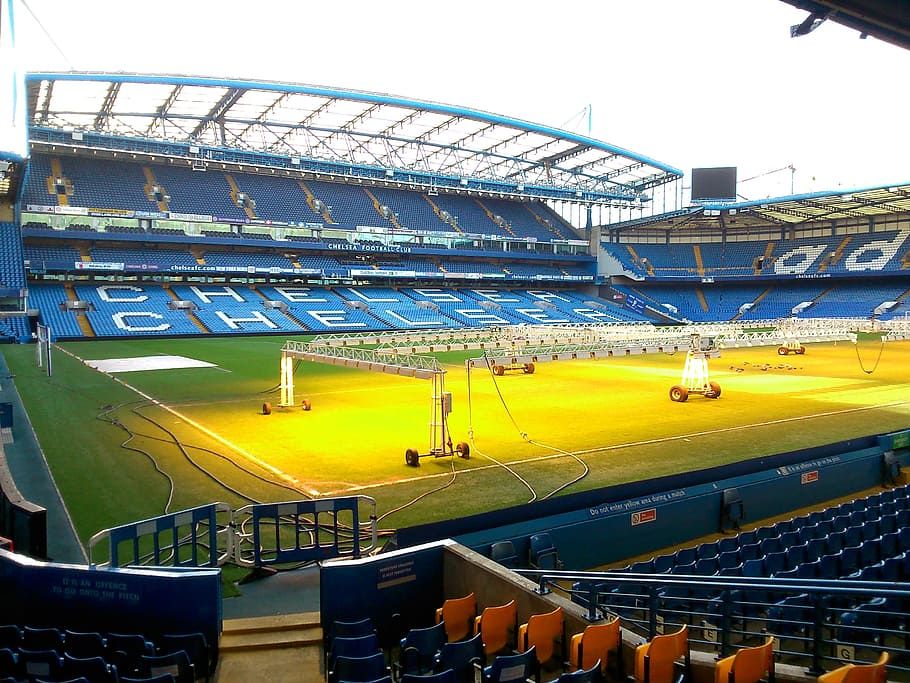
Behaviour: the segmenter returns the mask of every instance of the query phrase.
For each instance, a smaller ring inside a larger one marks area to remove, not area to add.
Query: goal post
[[[36,351],[36,366],[39,368],[45,368],[47,376],[51,377],[53,373],[51,348],[52,342],[52,331],[50,327],[39,322],[36,327],[36,336],[37,340]]]

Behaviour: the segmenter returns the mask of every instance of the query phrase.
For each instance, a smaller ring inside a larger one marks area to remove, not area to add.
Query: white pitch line
[[[321,496],[319,491],[306,487],[302,482],[229,441],[220,435],[188,417],[164,403],[156,399],[110,373],[96,370],[140,396],[144,399],[168,412],[252,462],[304,493],[315,496]],[[84,360],[75,354],[54,344],[55,348],[85,364]]]
[[[910,404],[910,399],[871,406],[864,406],[795,417],[783,418],[756,423],[721,428],[679,435],[615,444],[524,459],[505,461],[505,464],[512,466],[557,459],[571,456],[586,455],[646,445],[676,441],[746,429],[762,427],[816,418],[833,416]],[[339,494],[372,489],[393,484],[406,483],[451,476],[450,472],[421,476],[324,492],[324,495],[331,496]],[[462,473],[472,473],[490,469],[496,469],[500,465],[485,465],[458,471]]]

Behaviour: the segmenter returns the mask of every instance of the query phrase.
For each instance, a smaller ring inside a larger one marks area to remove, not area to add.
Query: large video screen
[[[692,168],[692,187],[691,196],[692,200],[734,200],[736,196],[737,167],[716,167],[714,168]]]

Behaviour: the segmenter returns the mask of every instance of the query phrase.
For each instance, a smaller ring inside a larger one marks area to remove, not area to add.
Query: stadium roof
[[[829,19],[860,32],[861,37],[872,36],[906,49],[910,49],[910,11],[906,0],[782,0],[782,1],[811,13],[800,29],[794,31],[794,35],[802,35],[811,31],[819,19]]]
[[[708,203],[654,216],[603,226],[610,230],[624,230],[639,228],[677,231],[704,228],[709,229],[763,227],[771,225],[797,226],[801,224],[842,219],[853,219],[900,213],[910,213],[910,182],[873,187],[797,194],[782,197],[722,204]]]
[[[125,138],[160,140],[220,149],[229,148],[294,159],[315,160],[342,165],[401,170],[425,176],[487,180],[506,184],[534,195],[533,188],[560,188],[567,199],[581,201],[642,200],[644,191],[682,177],[682,171],[633,152],[585,136],[477,110],[374,93],[296,84],[164,75],[64,72],[60,73],[32,73],[27,76],[31,131],[81,131]]]

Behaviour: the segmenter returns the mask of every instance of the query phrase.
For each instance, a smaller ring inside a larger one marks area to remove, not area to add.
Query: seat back
[[[373,623],[369,617],[364,619],[355,621],[349,621],[337,620],[332,623],[330,630],[332,638],[337,637],[353,637],[367,635],[375,631]]]
[[[442,671],[434,673],[422,675],[404,674],[400,680],[400,683],[457,683],[455,671],[451,669],[447,669]]]
[[[381,651],[367,657],[337,657],[334,670],[329,673],[329,683],[336,683],[340,681],[345,681],[356,683],[375,681],[389,674],[385,662],[385,656]]]
[[[467,640],[444,643],[437,659],[437,669],[441,670],[454,669],[458,683],[473,683],[475,676],[475,666],[483,667],[484,661],[484,654],[482,636],[478,634]]]
[[[431,671],[437,655],[440,651],[443,644],[447,642],[444,623],[438,623],[433,626],[425,628],[415,628],[410,630],[400,642],[399,663],[401,671],[408,673],[422,673]]]
[[[192,633],[184,633],[164,634],[156,639],[159,654],[166,654],[182,650],[186,652],[194,666],[197,677],[202,676],[207,680],[214,671],[215,656],[209,647],[204,634],[197,632]]]
[[[491,559],[508,568],[514,568],[519,566],[519,560],[512,541],[504,541],[494,542],[491,546]]]
[[[76,679],[82,677],[99,683],[116,680],[112,671],[107,663],[101,656],[82,657],[74,657],[65,652],[63,660],[62,676],[66,678]]]
[[[656,636],[649,642],[639,646],[636,650],[634,678],[638,683],[671,683],[674,679],[674,667],[677,660],[684,658],[685,678],[689,678],[690,663],[687,626],[683,625],[678,631],[670,634]]]
[[[171,674],[178,683],[194,683],[195,677],[195,670],[186,652],[178,650],[178,652],[155,656],[143,655],[140,661],[140,671],[147,676],[154,676],[162,674]]]
[[[335,661],[339,656],[350,657],[363,657],[371,655],[380,650],[378,637],[374,632],[368,635],[356,637],[338,637],[334,639],[331,644],[331,649],[328,655],[328,668],[331,670],[334,666]]]
[[[484,672],[485,683],[523,682],[529,678],[538,678],[537,671],[538,671],[536,653],[533,647],[529,651],[514,655],[501,655],[496,657],[491,664]]]
[[[602,680],[600,672],[601,666],[600,661],[596,661],[589,669],[578,669],[574,671],[562,673],[554,683],[598,683]]]
[[[475,619],[475,633],[481,633],[485,655],[494,654],[506,648],[512,642],[517,618],[517,603],[513,600],[504,605],[489,607],[483,610],[482,614]]]
[[[64,650],[66,653],[79,658],[99,656],[104,658],[106,650],[106,642],[99,632],[78,632],[65,630]]]
[[[543,569],[558,569],[561,563],[558,558],[558,552],[549,533],[539,533],[531,536],[529,542],[529,561],[532,567]]]
[[[436,619],[437,623],[441,622],[445,624],[445,630],[448,642],[462,640],[470,634],[473,621],[476,616],[477,608],[475,595],[473,592],[461,598],[447,599],[441,608],[436,610]]]
[[[818,683],[886,683],[886,666],[889,659],[889,652],[882,652],[877,662],[863,665],[847,664],[823,675],[818,678]]]
[[[742,648],[733,655],[718,662],[715,671],[715,683],[756,683],[766,676],[769,683],[774,683],[774,663],[773,648],[774,640],[773,636],[769,636],[764,644],[759,646]]]
[[[621,634],[619,617],[615,617],[611,621],[601,624],[594,624],[587,626],[583,632],[572,636],[570,644],[569,662],[573,669],[588,669],[599,660],[602,670],[606,670],[610,653],[615,652],[621,656],[620,648],[621,644]]]
[[[541,664],[550,660],[556,652],[556,643],[563,643],[564,616],[562,608],[558,607],[549,613],[532,615],[526,624],[521,626],[518,633],[519,649],[524,652],[533,646],[536,650],[537,661]],[[560,652],[560,661],[562,657]]]

